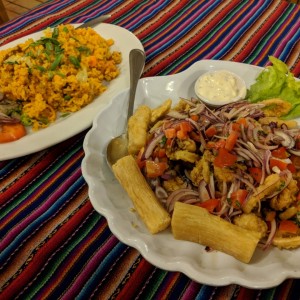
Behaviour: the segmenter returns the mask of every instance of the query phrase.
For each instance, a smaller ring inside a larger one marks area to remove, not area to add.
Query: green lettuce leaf
[[[300,116],[300,107],[298,107],[300,104],[300,81],[295,79],[294,75],[290,72],[288,67],[285,63],[278,59],[270,55],[269,59],[272,65],[267,67],[260,73],[256,79],[255,83],[251,85],[247,92],[247,97],[250,102],[257,102],[268,99],[275,98],[279,98],[286,101],[290,102],[292,105],[292,110],[283,118],[287,119],[291,119]]]

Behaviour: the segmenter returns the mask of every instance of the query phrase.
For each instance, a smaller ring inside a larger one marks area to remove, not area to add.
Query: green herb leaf
[[[51,65],[49,69],[52,71],[56,69],[59,65],[63,57],[63,54],[59,54],[61,55],[56,56],[54,61]]]
[[[53,30],[52,34],[52,38],[57,39],[59,35],[59,31],[57,27],[56,26]]]
[[[77,68],[80,68],[80,62],[78,58],[74,56],[69,56],[69,59],[72,64]]]

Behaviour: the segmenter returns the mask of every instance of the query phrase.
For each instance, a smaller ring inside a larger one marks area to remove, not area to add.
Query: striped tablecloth
[[[169,272],[151,265],[134,249],[122,243],[110,232],[105,218],[94,210],[88,198],[88,189],[81,172],[81,164],[84,153],[82,147],[85,131],[46,150],[19,158],[0,162],[1,193],[0,198],[0,299],[187,299],[300,299],[300,279],[288,279],[276,287],[265,289],[251,289],[233,284],[223,287],[210,286],[195,282],[179,272]],[[183,0],[129,1],[109,0],[98,1],[84,0],[49,1],[20,17],[0,27],[0,45],[52,25],[83,22],[98,15],[110,13],[112,17],[107,21],[132,31],[141,41],[147,54],[147,59],[144,76],[173,74],[184,70],[200,59],[213,59],[237,61],[262,66],[268,65],[268,55],[273,55],[286,62],[298,78],[300,73],[300,9],[298,5],[284,1],[257,0],[253,1],[217,0]]]

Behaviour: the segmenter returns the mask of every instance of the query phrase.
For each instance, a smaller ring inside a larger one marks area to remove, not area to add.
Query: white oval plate
[[[100,113],[96,117],[90,130],[85,137],[84,144],[85,156],[82,163],[83,175],[89,187],[89,195],[92,205],[98,212],[106,217],[111,230],[122,242],[135,248],[153,265],[166,270],[182,272],[192,279],[201,283],[217,286],[227,285],[233,283],[252,288],[267,288],[280,284],[284,279],[300,277],[300,250],[288,251],[275,248],[268,251],[257,250],[254,255],[249,265],[242,263],[232,257],[220,252],[206,252],[204,247],[198,244],[174,239],[169,229],[156,235],[151,235],[136,214],[131,210],[132,206],[130,199],[114,177],[105,160],[106,148],[109,140],[121,133],[125,124],[125,117],[127,109],[128,90],[124,90],[112,100],[110,104]],[[177,101],[179,97],[194,97],[194,84],[197,78],[205,71],[216,69],[227,69],[241,76],[245,80],[248,87],[253,83],[261,68],[245,64],[221,61],[204,60],[196,63],[184,72],[174,75],[141,79],[137,88],[136,106],[144,103],[153,108],[168,98]]]
[[[110,82],[106,91],[95,99],[94,101],[79,111],[68,116],[59,119],[48,127],[37,132],[33,132],[29,129],[27,135],[19,140],[10,143],[0,144],[0,161],[8,159],[15,158],[39,151],[56,144],[69,138],[86,129],[90,126],[97,113],[101,111],[119,92],[129,86],[129,53],[133,48],[137,48],[143,50],[143,46],[137,37],[129,31],[121,27],[110,24],[103,23],[98,25],[93,29],[106,39],[111,38],[116,42],[112,47],[112,50],[121,51],[123,59],[120,65],[120,76]],[[30,38],[37,39],[44,35],[42,31],[16,40],[1,47],[0,50],[6,49],[26,41]]]

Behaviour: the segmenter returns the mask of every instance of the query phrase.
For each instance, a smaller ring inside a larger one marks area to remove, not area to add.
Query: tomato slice
[[[206,129],[205,133],[208,138],[209,136],[209,138],[214,136],[215,134],[216,136],[217,131],[216,127],[214,125],[210,126],[210,127]]]
[[[231,130],[231,132],[226,140],[225,147],[226,150],[231,151],[234,147],[239,136],[239,133],[238,132],[233,130],[232,132]]]
[[[234,208],[239,209],[243,204],[248,194],[248,191],[244,189],[239,189],[236,191],[232,192],[231,197],[230,195],[231,203],[231,204]]]
[[[270,161],[270,168],[277,167],[282,171],[287,169],[288,163],[285,162],[279,159],[271,158]]]
[[[271,152],[273,157],[278,158],[284,159],[289,157],[289,153],[287,152],[285,147],[279,147],[279,148],[274,150]]]
[[[218,199],[211,198],[213,199],[209,199],[203,202],[195,204],[196,205],[198,206],[206,209],[211,213],[219,206],[220,202],[220,200]]]
[[[0,130],[0,143],[5,143],[14,141],[19,139],[26,135],[26,130],[24,126],[20,123],[15,123],[17,124],[7,124],[1,125]]]
[[[257,167],[251,167],[253,168],[248,168],[248,170],[250,174],[254,179],[255,181],[259,183],[261,182],[262,174],[262,169]]]
[[[282,232],[287,233],[297,234],[297,233],[299,229],[298,225],[294,222],[290,220],[283,220],[281,221],[280,221],[278,230]]]
[[[214,161],[214,165],[217,167],[226,167],[234,165],[234,164],[237,160],[237,156],[228,152],[225,148],[220,148],[216,157]]]
[[[292,154],[290,157],[289,157],[292,162],[292,163],[295,167],[296,169],[300,169],[300,157]]]

